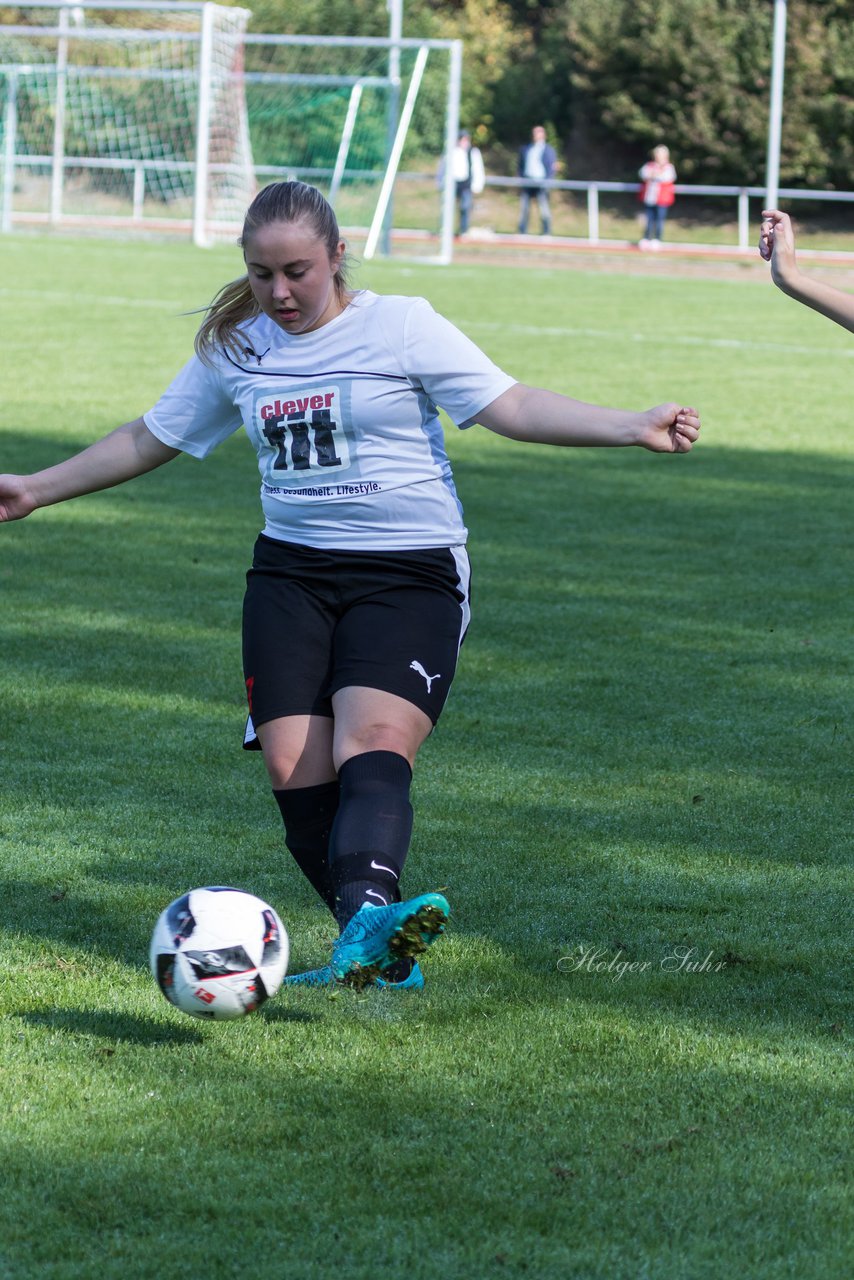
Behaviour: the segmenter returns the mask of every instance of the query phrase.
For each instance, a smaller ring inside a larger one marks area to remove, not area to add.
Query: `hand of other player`
[[[772,279],[779,287],[791,281],[798,272],[795,250],[794,230],[789,215],[778,210],[763,210],[760,232],[759,247],[760,254],[763,259],[770,262]]]
[[[637,444],[653,452],[678,453],[689,452],[698,438],[701,426],[700,418],[696,409],[668,403],[654,407],[641,415],[642,421]]]

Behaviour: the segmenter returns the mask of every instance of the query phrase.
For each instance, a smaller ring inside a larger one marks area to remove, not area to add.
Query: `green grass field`
[[[415,772],[416,829],[406,877],[412,893],[447,885],[453,927],[427,959],[424,996],[290,990],[238,1025],[195,1022],[165,1004],[146,969],[149,933],[163,905],[193,884],[234,883],[271,900],[289,926],[295,969],[324,961],[333,930],[288,859],[259,757],[243,753],[239,623],[243,578],[259,523],[255,456],[236,436],[203,465],[184,458],[125,487],[44,511],[0,531],[0,852],[3,882],[0,1275],[5,1280],[160,1277],[457,1280],[840,1280],[850,1274],[852,582],[852,338],[779,295],[762,275],[737,281],[468,266],[444,270],[376,263],[359,271],[356,282],[390,292],[424,293],[514,375],[593,401],[640,408],[672,397],[701,407],[704,439],[690,457],[534,449],[475,430],[448,435],[471,532],[475,614],[452,699]],[[195,308],[239,270],[235,250],[15,236],[0,239],[3,342],[0,471],[33,471],[147,409],[190,351]]]

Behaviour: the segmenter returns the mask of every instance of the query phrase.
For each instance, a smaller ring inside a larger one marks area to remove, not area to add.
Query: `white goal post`
[[[279,178],[300,177],[324,189],[344,226],[365,235],[365,256],[389,251],[392,237],[407,244],[415,256],[449,262],[453,249],[454,189],[448,162],[440,190],[435,177],[443,154],[448,157],[457,137],[462,51],[459,41],[247,34],[250,10],[197,0],[30,0],[25,6],[0,8],[0,125],[2,141],[1,230],[39,221],[54,227],[189,232],[199,246],[237,234],[244,210],[259,186]]]
[[[240,82],[248,10],[182,0],[85,0],[31,0],[24,9],[29,22],[0,22],[0,81],[3,93],[3,158],[2,226],[9,230],[16,218],[64,226],[111,224],[123,190],[132,195],[132,221],[139,222],[145,195],[156,196],[168,213],[187,212],[197,244],[209,243],[219,224],[231,224],[250,199],[255,187],[247,122]],[[47,209],[41,198],[48,186]]]
[[[453,251],[454,187],[450,157],[458,136],[462,58],[461,40],[251,34],[246,37],[246,86],[256,174],[260,177],[298,176],[325,189],[342,225],[366,232],[364,257],[388,251],[392,230],[422,260],[450,262]],[[299,114],[295,128],[279,130],[274,163],[268,165],[262,126],[265,88],[276,101],[272,113],[287,121],[296,103]],[[327,155],[307,139],[330,131]],[[413,213],[404,212],[415,203],[422,221],[413,226]],[[281,153],[287,136],[291,157],[286,161]],[[295,135],[307,137],[304,150]],[[417,190],[417,200],[405,198]]]

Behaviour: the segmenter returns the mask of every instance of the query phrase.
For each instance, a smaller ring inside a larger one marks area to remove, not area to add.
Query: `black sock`
[[[335,781],[302,788],[274,790],[273,794],[279,806],[285,826],[285,843],[300,869],[332,912],[335,913],[335,895],[329,868],[329,847],[330,835],[338,806],[339,784]]]
[[[400,900],[399,882],[411,838],[413,817],[409,797],[412,773],[406,757],[390,751],[373,751],[349,758],[339,770],[340,800],[330,842],[330,874],[335,893],[335,913],[341,930],[364,903],[383,905]]]

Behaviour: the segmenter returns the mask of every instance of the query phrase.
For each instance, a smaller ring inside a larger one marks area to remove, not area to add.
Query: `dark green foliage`
[[[571,4],[564,7],[565,31],[572,54],[576,112],[609,154],[630,143],[634,155],[645,152],[659,140],[667,141],[678,160],[681,177],[692,181],[757,183],[763,178],[766,155],[770,89],[773,5],[766,0],[601,0],[596,6]],[[781,175],[784,184],[850,187],[854,62],[851,4],[791,0],[788,17]]]

